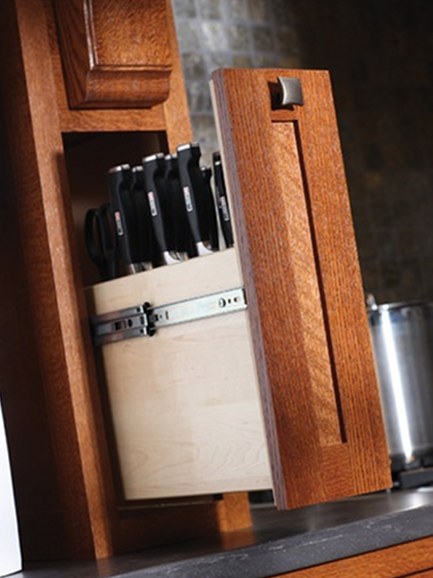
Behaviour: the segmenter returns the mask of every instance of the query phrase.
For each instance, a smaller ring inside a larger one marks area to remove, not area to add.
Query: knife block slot
[[[136,338],[101,346],[106,390],[124,496],[127,500],[162,498],[262,489],[272,487],[269,463],[247,312],[241,311],[220,316],[162,328],[152,337]],[[99,315],[148,301],[152,307],[243,286],[235,250],[228,249],[208,256],[193,259],[178,265],[160,268],[89,287],[87,292],[90,313]]]

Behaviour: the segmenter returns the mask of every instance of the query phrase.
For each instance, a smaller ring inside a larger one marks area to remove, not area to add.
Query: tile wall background
[[[174,8],[195,137],[201,142],[205,155],[218,147],[217,143],[208,87],[210,72],[219,66],[310,68],[328,69],[331,73],[365,290],[373,292],[379,302],[415,300],[433,300],[433,2],[428,0],[258,0],[172,0]]]

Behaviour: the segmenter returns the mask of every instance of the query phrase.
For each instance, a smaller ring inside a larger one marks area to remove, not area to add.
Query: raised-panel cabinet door
[[[54,4],[63,68],[70,108],[148,107],[167,99],[169,91],[169,78],[171,70],[171,57],[169,44],[166,0],[54,0]]]
[[[390,485],[389,463],[353,228],[329,76],[325,71],[250,70],[226,69],[214,72],[212,83],[226,174],[230,191],[254,344],[276,501],[279,508],[296,507],[382,489]],[[286,84],[294,99],[293,103],[280,109],[277,101],[279,76],[290,79]]]

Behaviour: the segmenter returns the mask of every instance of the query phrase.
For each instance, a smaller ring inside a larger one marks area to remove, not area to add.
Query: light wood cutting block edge
[[[159,329],[153,337],[136,338],[103,346],[103,359],[125,499],[141,499],[182,496],[270,488],[272,484],[247,314],[242,311],[221,316]],[[179,265],[161,268],[94,286],[87,291],[91,310],[99,315],[148,301],[155,306],[243,286],[234,248],[206,257],[193,259]]]

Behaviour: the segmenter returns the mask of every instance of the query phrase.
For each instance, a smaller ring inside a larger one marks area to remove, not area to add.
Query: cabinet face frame
[[[43,495],[53,495],[52,511],[39,501],[39,492],[33,492],[25,502],[25,511],[19,512],[24,559],[102,558],[126,551],[249,526],[251,522],[246,494],[237,493],[217,500],[195,500],[162,508],[140,503],[127,506],[119,501],[115,491],[88,324],[88,315],[78,257],[62,137],[63,133],[75,133],[125,131],[164,132],[169,149],[192,139],[185,92],[170,4],[167,0],[167,32],[173,64],[170,80],[170,93],[164,103],[149,109],[101,110],[71,110],[67,101],[53,11],[52,0],[5,0],[1,5],[0,63],[4,85],[2,104],[8,133],[8,151],[18,215],[11,216],[13,225],[19,229],[23,253],[22,276],[30,299],[29,320],[26,328],[33,341],[36,370],[31,363],[23,364],[27,379],[31,380],[46,414],[46,435],[32,429],[32,423],[44,418],[36,405],[23,404],[25,410],[36,414],[37,419],[28,419],[22,426],[29,437],[35,434],[49,467],[45,467]],[[35,478],[29,461],[23,452],[15,458],[20,467],[21,485],[28,493],[28,484]],[[5,367],[5,375],[13,376],[14,372]],[[40,524],[34,525],[35,511]]]
[[[191,139],[179,61],[170,76],[171,93],[164,104],[148,111],[70,110],[66,102],[51,4],[51,0],[6,0],[2,42],[4,82],[11,90],[5,92],[5,106],[10,126],[10,155],[14,176],[27,280],[31,293],[32,320],[37,331],[36,347],[43,383],[42,395],[47,410],[66,535],[63,555],[99,558],[147,544],[156,538],[161,541],[185,537],[185,530],[198,534],[248,523],[244,508],[234,516],[220,504],[205,504],[183,508],[122,511],[117,506],[111,480],[107,474],[110,470],[87,323],[87,313],[76,251],[71,211],[67,200],[69,194],[63,155],[62,131],[134,130],[138,123],[150,130],[166,130],[170,149]],[[372,463],[379,460],[382,436],[376,438],[377,447],[359,444],[350,452],[344,443],[323,448],[310,437],[288,459],[282,455],[285,435],[293,432],[285,430],[280,411],[277,418],[266,414],[270,434],[275,433],[278,424],[281,445],[272,437],[271,444],[274,466],[274,478],[281,482],[282,477],[297,490],[306,480],[308,491],[314,484],[315,494],[306,497],[315,501],[331,498],[333,494],[324,492],[324,480],[334,480],[340,474],[345,482],[349,476],[346,468],[336,469],[349,461],[354,471],[360,469],[364,482],[355,488],[358,492],[375,490],[383,480]],[[261,285],[255,278],[256,290],[251,283],[251,270],[267,263],[251,262],[244,237],[243,213],[239,208],[235,213],[238,230],[238,240],[246,273],[244,277],[251,298],[249,302],[256,312],[255,291],[259,294]],[[361,406],[369,440],[377,431],[379,407],[375,405],[372,393],[372,403]],[[287,399],[277,389],[264,405],[266,412],[280,401],[282,411],[287,410],[287,401],[295,403],[294,397]],[[358,411],[357,400],[366,388],[348,393],[344,408]],[[306,458],[303,449],[321,457],[322,475],[317,474],[317,464]],[[299,458],[304,468],[298,481],[291,477],[292,466]],[[270,116],[268,86],[262,94],[264,118]],[[301,395],[300,399],[308,411],[300,417],[315,418],[308,409],[308,399]],[[348,441],[352,441],[349,419],[346,415],[345,428]],[[359,460],[356,452],[370,451],[369,459]],[[301,505],[303,497],[294,492],[292,504]],[[263,364],[263,348],[257,347],[259,363]],[[229,181],[233,181],[233,169],[227,161]],[[263,242],[260,230],[256,228],[257,243]],[[354,485],[340,483],[339,488],[346,490]],[[361,312],[361,297],[358,289],[359,306],[354,315]],[[258,331],[257,316],[253,313],[254,329]],[[268,314],[263,314],[263,320],[272,324]],[[22,170],[23,155],[26,160],[26,171]],[[349,262],[354,255],[349,246]],[[346,461],[333,458],[342,454]],[[260,169],[264,164],[255,162],[255,167]],[[175,42],[172,27],[169,36]],[[369,359],[364,370],[369,372]],[[355,345],[358,336],[352,333]],[[334,425],[330,435],[335,436]]]
[[[252,70],[223,69],[212,73],[212,85],[226,175],[237,232],[237,241],[249,309],[276,500],[278,507],[295,507],[391,487],[389,463],[352,221],[329,76],[326,71]],[[273,97],[279,76],[300,79],[305,104],[280,110],[275,107]]]

